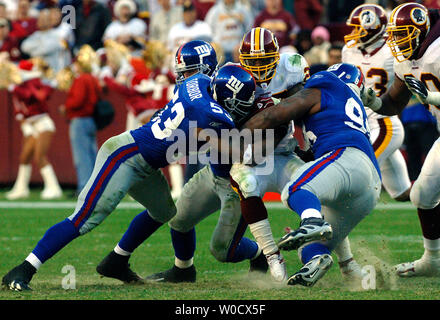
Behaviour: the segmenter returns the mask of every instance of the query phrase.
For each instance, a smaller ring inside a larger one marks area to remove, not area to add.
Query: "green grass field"
[[[352,232],[350,239],[355,257],[361,265],[374,265],[377,271],[377,282],[375,290],[354,289],[344,284],[336,262],[325,276],[312,288],[284,286],[274,284],[267,275],[259,278],[248,277],[248,262],[233,264],[218,263],[211,255],[208,248],[211,234],[217,220],[218,212],[196,226],[197,244],[195,263],[198,272],[196,284],[161,284],[155,283],[133,286],[125,285],[117,280],[102,278],[95,271],[96,265],[113,249],[132,219],[141,210],[134,208],[118,209],[92,232],[75,240],[47,262],[34,277],[31,283],[33,291],[20,293],[0,289],[0,300],[30,299],[71,300],[219,300],[295,300],[299,299],[340,300],[387,300],[438,299],[440,291],[440,278],[422,278],[400,279],[380,270],[388,270],[394,264],[419,258],[423,252],[423,246],[419,223],[415,209],[408,204],[401,206],[383,196],[379,207]],[[23,208],[10,208],[1,192],[0,197],[0,277],[14,266],[22,262],[48,228],[71,214],[72,208],[40,208],[22,203]],[[164,225],[133,254],[130,261],[132,268],[142,276],[167,269],[173,265],[173,253],[168,226]],[[271,206],[268,211],[275,237],[281,237],[285,226],[296,227],[300,221],[296,215],[279,206]],[[76,274],[76,289],[66,290],[62,288],[62,280],[67,275],[61,271],[65,265],[74,266]],[[300,265],[296,252],[284,253],[290,275],[299,269]],[[30,201],[38,202],[38,194],[34,193]],[[125,204],[135,204],[131,201],[123,200]],[[66,203],[54,201],[53,205]]]

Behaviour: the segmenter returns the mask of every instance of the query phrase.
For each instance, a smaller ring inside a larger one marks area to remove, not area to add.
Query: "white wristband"
[[[440,92],[436,92],[428,91],[428,95],[426,100],[428,104],[431,104],[436,106],[440,106]]]

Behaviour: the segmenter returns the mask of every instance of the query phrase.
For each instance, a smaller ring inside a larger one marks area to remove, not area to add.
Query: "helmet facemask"
[[[234,96],[227,98],[222,101],[218,101],[218,97],[216,91],[216,87],[215,85],[212,87],[213,91],[213,98],[220,103],[224,108],[230,114],[235,124],[239,123],[250,114],[255,98],[255,92],[253,92],[251,98],[247,101],[242,100]]]
[[[430,21],[427,9],[421,4],[408,2],[410,3],[404,3],[394,8],[390,16],[390,21],[387,27],[388,36],[387,43],[390,48],[393,55],[398,62],[402,62],[412,58],[419,47],[426,37],[430,29]]]
[[[279,52],[272,52],[265,54],[254,54],[240,53],[240,62],[242,66],[252,74],[258,83],[270,81],[276,74],[276,68],[280,59]]]
[[[414,26],[410,25],[404,26],[390,26],[386,29],[389,35],[387,42],[395,59],[400,62],[410,59],[414,52],[419,46],[419,40],[420,30]]]
[[[367,47],[371,44],[375,42],[383,36],[385,32],[387,20],[385,15],[385,11],[382,7],[375,5],[365,4],[357,7],[352,12],[346,23],[346,25],[353,28],[351,33],[344,36],[344,40],[348,49],[357,45],[362,49]]]

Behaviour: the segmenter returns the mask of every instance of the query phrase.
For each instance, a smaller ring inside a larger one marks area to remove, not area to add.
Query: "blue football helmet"
[[[240,66],[236,64],[227,64],[220,68],[215,74],[211,83],[211,87],[214,99],[227,110],[236,124],[240,123],[244,118],[248,116],[253,109],[252,108],[255,98],[256,82],[251,73]]]
[[[201,40],[192,40],[180,46],[176,53],[175,60],[175,69],[177,76],[176,83],[181,84],[184,80],[184,73],[188,71],[196,70],[211,77],[217,69],[218,63],[216,53],[213,47],[208,42]]]
[[[338,63],[340,64],[335,64],[330,67],[326,70],[336,75],[338,78],[344,82],[360,97],[364,90],[364,76],[361,70],[356,66],[352,64],[346,63]]]

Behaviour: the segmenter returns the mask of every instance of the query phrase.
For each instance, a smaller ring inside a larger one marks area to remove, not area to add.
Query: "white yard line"
[[[71,201],[56,202],[50,201],[36,201],[32,202],[20,201],[0,201],[0,209],[74,209],[77,202]],[[380,203],[376,206],[375,210],[410,210],[416,208],[409,202],[405,202],[403,203]],[[117,209],[141,209],[143,208],[139,203],[135,202],[121,202],[117,207]],[[286,209],[284,205],[280,202],[266,202],[265,204],[268,209]]]

